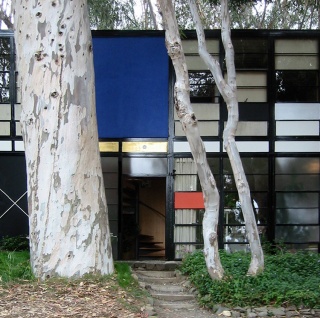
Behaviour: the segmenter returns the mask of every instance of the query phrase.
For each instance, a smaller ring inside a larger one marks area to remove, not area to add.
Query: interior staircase
[[[140,234],[138,240],[138,258],[139,260],[148,259],[165,259],[165,250],[163,246],[163,242],[157,241],[155,241],[153,236],[151,235]]]

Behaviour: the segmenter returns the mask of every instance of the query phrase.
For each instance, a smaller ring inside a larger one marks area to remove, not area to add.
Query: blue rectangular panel
[[[99,138],[168,138],[168,83],[169,61],[165,46],[164,37],[97,37],[93,39],[97,112]]]

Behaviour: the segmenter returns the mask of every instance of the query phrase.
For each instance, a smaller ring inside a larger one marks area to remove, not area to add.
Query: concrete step
[[[154,300],[154,305],[165,309],[178,310],[189,310],[194,309],[198,307],[197,303],[194,301],[183,301],[175,302],[165,301],[157,299]]]
[[[195,299],[194,295],[187,293],[174,293],[176,294],[157,292],[152,292],[152,291],[150,292],[153,298],[173,302],[188,301],[193,300]]]
[[[141,282],[147,283],[150,284],[164,285],[169,284],[178,284],[181,280],[180,278],[176,277],[170,277],[166,278],[158,277],[140,276],[138,276],[138,280]]]
[[[143,277],[142,278],[146,277],[157,278],[175,278],[176,276],[175,272],[173,271],[153,271],[145,270],[141,271],[137,270],[133,272],[139,277]]]
[[[174,285],[170,284],[162,285],[151,284],[144,287],[151,292],[159,292],[174,293],[178,293],[185,292],[185,288],[182,286],[178,285]]]

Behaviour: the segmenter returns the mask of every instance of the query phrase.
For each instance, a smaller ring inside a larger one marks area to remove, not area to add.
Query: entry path
[[[149,291],[151,297],[149,300],[150,305],[147,305],[145,311],[146,317],[171,318],[217,318],[234,317],[238,318],[245,317],[252,318],[265,317],[288,318],[320,318],[320,309],[307,309],[309,308],[298,309],[294,306],[277,308],[269,306],[255,308],[245,307],[227,308],[217,304],[213,310],[206,310],[200,307],[196,299],[196,291],[185,277],[181,275],[177,269],[181,263],[179,262],[147,261],[145,262],[133,262],[131,265],[133,269],[133,275],[138,281],[141,287]]]

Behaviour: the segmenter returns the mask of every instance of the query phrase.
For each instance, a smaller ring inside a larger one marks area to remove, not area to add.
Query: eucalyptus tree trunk
[[[204,32],[195,1],[189,0],[190,9],[196,26],[199,50],[199,54],[213,75],[217,86],[227,105],[228,113],[228,120],[223,135],[224,147],[227,152],[231,165],[240,200],[246,228],[246,233],[250,246],[252,256],[250,266],[248,271],[248,275],[255,275],[264,270],[264,257],[262,248],[260,242],[259,234],[256,222],[251,199],[250,190],[239,153],[235,140],[235,136],[238,123],[238,108],[236,76],[234,57],[234,51],[231,39],[230,21],[227,0],[221,0],[222,26],[221,32],[222,36],[222,40],[226,54],[227,82],[225,81],[218,61],[207,52]]]
[[[205,147],[201,139],[198,128],[197,121],[190,102],[190,89],[188,72],[185,57],[183,50],[173,7],[171,0],[159,0],[160,9],[162,14],[165,31],[166,43],[167,50],[173,64],[176,76],[176,81],[174,89],[175,105],[176,111],[188,140],[193,157],[197,167],[197,170],[203,193],[205,208],[203,223],[204,254],[208,271],[212,279],[222,279],[224,271],[221,264],[218,250],[217,231],[219,212],[219,193],[214,178],[207,161]]]
[[[36,1],[22,0],[15,0],[15,35],[17,54],[17,64],[22,94],[22,108],[21,121],[25,150],[27,171],[30,236],[31,264],[35,276],[44,279],[54,276],[77,277],[87,273],[108,274],[113,272],[113,264],[106,203],[98,142],[95,102],[93,56],[86,0],[40,0]]]

